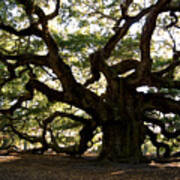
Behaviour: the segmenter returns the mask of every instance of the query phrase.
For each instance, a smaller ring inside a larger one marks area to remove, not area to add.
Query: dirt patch
[[[180,162],[168,163],[162,164],[158,163],[145,164],[135,165],[112,163],[99,162],[94,160],[94,157],[75,158],[71,158],[66,156],[54,155],[12,155],[10,156],[0,156],[0,180],[127,180],[180,180]]]

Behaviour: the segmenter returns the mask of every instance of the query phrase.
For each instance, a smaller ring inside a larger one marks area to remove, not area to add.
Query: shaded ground
[[[72,158],[64,156],[54,155],[16,155],[12,156],[0,156],[0,180],[180,180],[180,162],[169,163],[161,164],[156,163],[136,165],[132,165],[111,163],[104,163],[93,160],[93,157],[79,158]]]

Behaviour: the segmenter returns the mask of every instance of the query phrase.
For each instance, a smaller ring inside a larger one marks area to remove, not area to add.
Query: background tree
[[[11,135],[14,139],[13,143],[18,145],[20,139],[35,145],[34,152],[43,153],[50,148],[59,153],[66,153],[72,155],[81,155],[94,143],[93,138],[101,129],[103,134],[101,151],[99,157],[113,161],[126,162],[141,162],[143,159],[141,147],[147,136],[157,149],[158,155],[171,156],[178,149],[180,132],[179,125],[179,115],[180,111],[179,92],[180,85],[179,76],[180,54],[178,45],[180,5],[178,1],[168,0],[146,0],[106,1],[102,0],[94,1],[90,0],[77,1],[69,0],[65,1],[45,0],[38,1],[14,0],[3,1],[0,4],[1,13],[0,26],[0,74],[1,91],[0,102],[0,113],[1,117],[0,126],[1,133]]]

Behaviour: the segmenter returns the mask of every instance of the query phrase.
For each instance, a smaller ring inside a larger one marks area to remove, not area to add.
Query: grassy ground
[[[169,163],[161,164],[156,163],[136,165],[121,164],[111,163],[104,163],[93,160],[94,157],[76,158],[72,158],[64,156],[56,155],[29,155],[18,155],[4,156],[0,156],[0,180],[180,180],[180,162]]]

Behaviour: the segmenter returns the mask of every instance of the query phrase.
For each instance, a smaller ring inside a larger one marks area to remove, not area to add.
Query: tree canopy
[[[143,161],[142,152],[142,145],[149,141],[156,147],[158,156],[170,156],[178,154],[178,149],[180,145],[180,58],[179,40],[180,30],[180,2],[175,0],[70,0],[1,0],[0,5],[0,126],[1,149],[13,146],[19,147],[24,143],[28,143],[33,152],[43,153],[49,149],[59,153],[66,153],[72,155],[80,155],[99,141],[99,135],[102,131],[102,143],[99,158],[123,162],[139,162]]]

